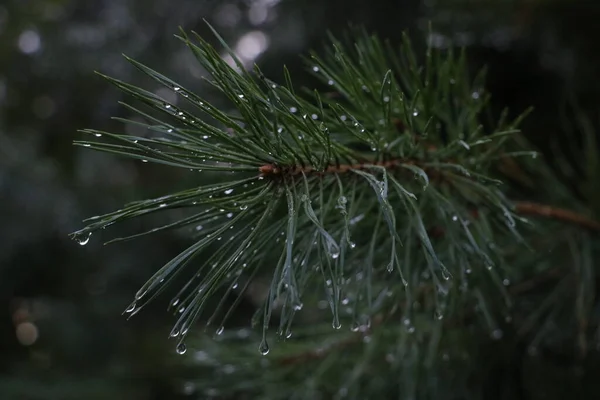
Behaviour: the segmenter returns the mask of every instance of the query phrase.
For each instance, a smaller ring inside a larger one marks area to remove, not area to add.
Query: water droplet
[[[448,281],[451,277],[450,273],[444,267],[441,271],[442,276],[444,280]]]
[[[228,364],[224,366],[223,367],[223,372],[228,375],[229,375],[235,372],[236,369],[234,365]]]
[[[495,329],[491,334],[492,339],[497,340],[501,339],[503,336],[503,331],[500,329]]]
[[[391,101],[390,100],[389,96],[385,96],[383,99],[383,101],[387,103],[387,102]]]
[[[171,337],[176,337],[180,335],[180,331],[177,329],[175,329],[171,331],[170,336]]]
[[[260,344],[259,347],[259,352],[264,356],[268,354],[270,350],[268,343],[266,340],[267,339],[263,339]]]
[[[506,286],[510,285],[510,280],[508,279],[504,279],[503,281],[503,285]]]
[[[291,113],[295,113],[297,112],[297,108],[295,107],[291,107],[290,110]]]
[[[332,325],[333,329],[340,329],[341,327],[342,326],[340,320],[339,322],[339,317],[336,315],[333,320]]]
[[[228,218],[232,218],[233,214],[234,213],[229,212],[231,213],[227,213],[226,216]]]
[[[435,315],[436,319],[438,320],[442,320],[444,317],[443,312],[440,310],[436,310]]]
[[[134,311],[136,307],[136,302],[131,303],[125,310],[125,313],[130,313]]]
[[[172,89],[177,92],[178,91],[182,88],[176,86]]]
[[[192,382],[186,382],[183,386],[182,391],[184,395],[190,396],[195,392],[196,388],[194,383]]]
[[[199,225],[197,226],[196,226],[195,230],[198,231],[202,230],[203,229],[203,225]]]
[[[216,331],[217,336],[218,335],[222,335],[224,331],[224,326],[219,327]]]
[[[144,163],[147,163],[149,161],[145,159],[140,160]]]
[[[329,81],[328,79],[328,85],[332,86],[332,84],[333,86],[335,82],[334,81],[330,79]]]
[[[286,339],[290,339],[292,336],[292,332],[291,330],[287,330],[285,336]]]
[[[480,93],[478,92],[473,92],[471,96],[474,99],[479,99],[480,97]]]
[[[185,354],[187,350],[187,346],[183,343],[179,343],[176,348],[176,352],[181,355]]]
[[[455,214],[453,217],[452,215],[452,220],[456,222],[457,220],[458,222],[458,218]]]
[[[224,191],[224,194],[228,195],[232,193],[234,189],[228,189]]]
[[[93,233],[90,232],[86,233],[80,234],[74,237],[74,239],[79,245],[84,246],[88,243],[92,234]]]
[[[319,72],[319,70],[320,70],[318,66],[313,66],[312,70],[315,72]]]

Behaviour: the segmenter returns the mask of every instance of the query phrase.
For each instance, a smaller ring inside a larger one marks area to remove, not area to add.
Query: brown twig
[[[588,229],[596,231],[600,231],[600,222],[596,221],[581,214],[568,210],[555,207],[548,205],[530,202],[515,202],[515,208],[516,212],[521,215],[529,215],[540,216],[559,220],[581,226]]]
[[[283,175],[281,174],[292,175],[298,175],[302,173],[307,174],[316,173],[320,174],[345,173],[353,169],[356,170],[362,170],[367,169],[372,166],[382,167],[386,169],[391,169],[403,164],[408,164],[412,165],[416,163],[411,160],[407,160],[393,159],[395,160],[382,161],[370,163],[344,164],[328,166],[324,171],[320,171],[310,166],[303,167],[299,165],[283,168],[273,164],[267,164],[259,167],[259,172],[264,176]]]

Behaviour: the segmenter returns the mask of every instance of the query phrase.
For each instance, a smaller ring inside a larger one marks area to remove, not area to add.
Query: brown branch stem
[[[595,231],[600,231],[600,222],[596,221],[581,214],[568,210],[544,204],[523,201],[514,203],[516,212],[521,215],[528,215],[545,217],[571,223]]]

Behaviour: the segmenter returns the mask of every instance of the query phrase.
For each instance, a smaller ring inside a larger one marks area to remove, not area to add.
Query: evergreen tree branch
[[[184,228],[194,230],[195,242],[161,268],[140,289],[125,314],[133,316],[155,298],[179,275],[188,273],[188,281],[171,302],[170,310],[179,317],[170,335],[178,340],[177,351],[183,353],[190,328],[202,320],[209,327],[219,320],[218,333],[242,297],[249,281],[260,275],[270,275],[265,301],[251,322],[262,327],[260,353],[269,353],[268,331],[277,313],[279,336],[285,336],[304,305],[324,296],[331,312],[333,329],[339,329],[345,319],[355,328],[370,326],[376,315],[397,309],[407,326],[419,315],[435,316],[436,321],[475,305],[485,310],[499,297],[510,303],[503,280],[510,269],[498,244],[524,241],[516,227],[520,220],[491,170],[494,163],[507,158],[535,155],[526,149],[503,151],[517,132],[518,119],[484,129],[479,119],[490,97],[483,91],[483,75],[469,79],[464,54],[426,50],[423,67],[418,64],[407,36],[400,50],[393,50],[376,38],[362,33],[351,47],[334,40],[326,58],[313,55],[309,61],[314,75],[341,95],[336,99],[315,93],[297,96],[286,72],[286,86],[269,81],[256,66],[253,72],[244,70],[232,51],[237,68],[229,66],[204,39],[195,34],[194,41],[183,31],[180,38],[210,75],[205,79],[226,97],[236,112],[226,113],[187,88],[144,65],[127,58],[134,67],[179,95],[184,103],[179,106],[141,88],[113,78],[102,76],[144,106],[124,105],[146,121],[137,123],[153,134],[147,137],[84,130],[92,139],[77,142],[81,146],[186,170],[222,172],[222,181],[127,205],[120,210],[90,219],[87,226],[72,236],[85,245],[92,233],[116,223],[171,209],[192,209],[194,214],[145,233]],[[430,333],[429,354],[435,353],[444,324],[436,324]],[[498,322],[486,311],[484,326],[494,332]],[[210,300],[220,296],[217,306],[204,316]],[[433,235],[431,226],[443,226],[444,235]],[[472,284],[478,289],[463,295],[462,286]],[[415,300],[424,308],[414,311]]]

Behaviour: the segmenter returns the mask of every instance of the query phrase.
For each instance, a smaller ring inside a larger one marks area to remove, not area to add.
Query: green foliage
[[[183,354],[195,322],[216,326],[220,341],[237,333],[223,333],[225,324],[254,281],[268,277],[264,302],[251,320],[262,328],[259,337],[243,334],[243,345],[211,346],[201,340],[206,368],[215,369],[214,363],[236,365],[235,379],[216,374],[201,385],[218,387],[222,395],[259,392],[267,398],[318,398],[317,392],[375,398],[390,392],[407,399],[426,386],[433,397],[452,382],[470,398],[466,355],[473,350],[473,338],[500,339],[515,304],[507,286],[548,268],[542,263],[532,264],[525,241],[518,227],[527,223],[506,195],[498,165],[525,155],[524,169],[539,172],[537,155],[515,140],[519,120],[490,123],[483,119],[490,96],[484,91],[484,72],[470,80],[464,53],[427,49],[420,63],[407,36],[399,49],[359,31],[354,34],[355,43],[345,44],[334,39],[323,57],[312,54],[307,66],[333,93],[316,90],[297,95],[287,72],[284,86],[267,79],[257,67],[247,72],[229,49],[237,66],[231,67],[203,38],[182,33],[180,37],[209,75],[206,80],[226,96],[235,111],[226,112],[206,102],[201,96],[134,60],[126,59],[152,79],[177,93],[186,103],[178,107],[155,94],[110,77],[104,77],[142,105],[124,104],[130,111],[145,118],[148,135],[142,137],[84,129],[93,139],[76,143],[94,149],[189,170],[218,172],[219,181],[153,199],[131,203],[116,212],[88,219],[88,226],[72,235],[84,245],[92,233],[118,222],[169,209],[189,209],[189,216],[144,233],[111,241],[120,241],[164,230],[185,228],[193,231],[194,243],[161,268],[141,288],[125,312],[131,317],[162,292],[177,275],[186,275],[187,282],[169,305],[177,319],[171,334],[178,341],[177,352]],[[269,353],[276,360],[271,367],[246,350],[248,336],[265,356],[274,338],[270,326],[277,326],[276,336],[292,339]],[[440,348],[451,349],[453,365],[440,363]],[[326,323],[318,306],[324,304],[331,314]],[[585,251],[593,252],[591,242],[582,241]],[[348,347],[355,342],[366,343],[365,347]],[[346,324],[351,331],[336,331]],[[590,265],[580,267],[591,273]]]

